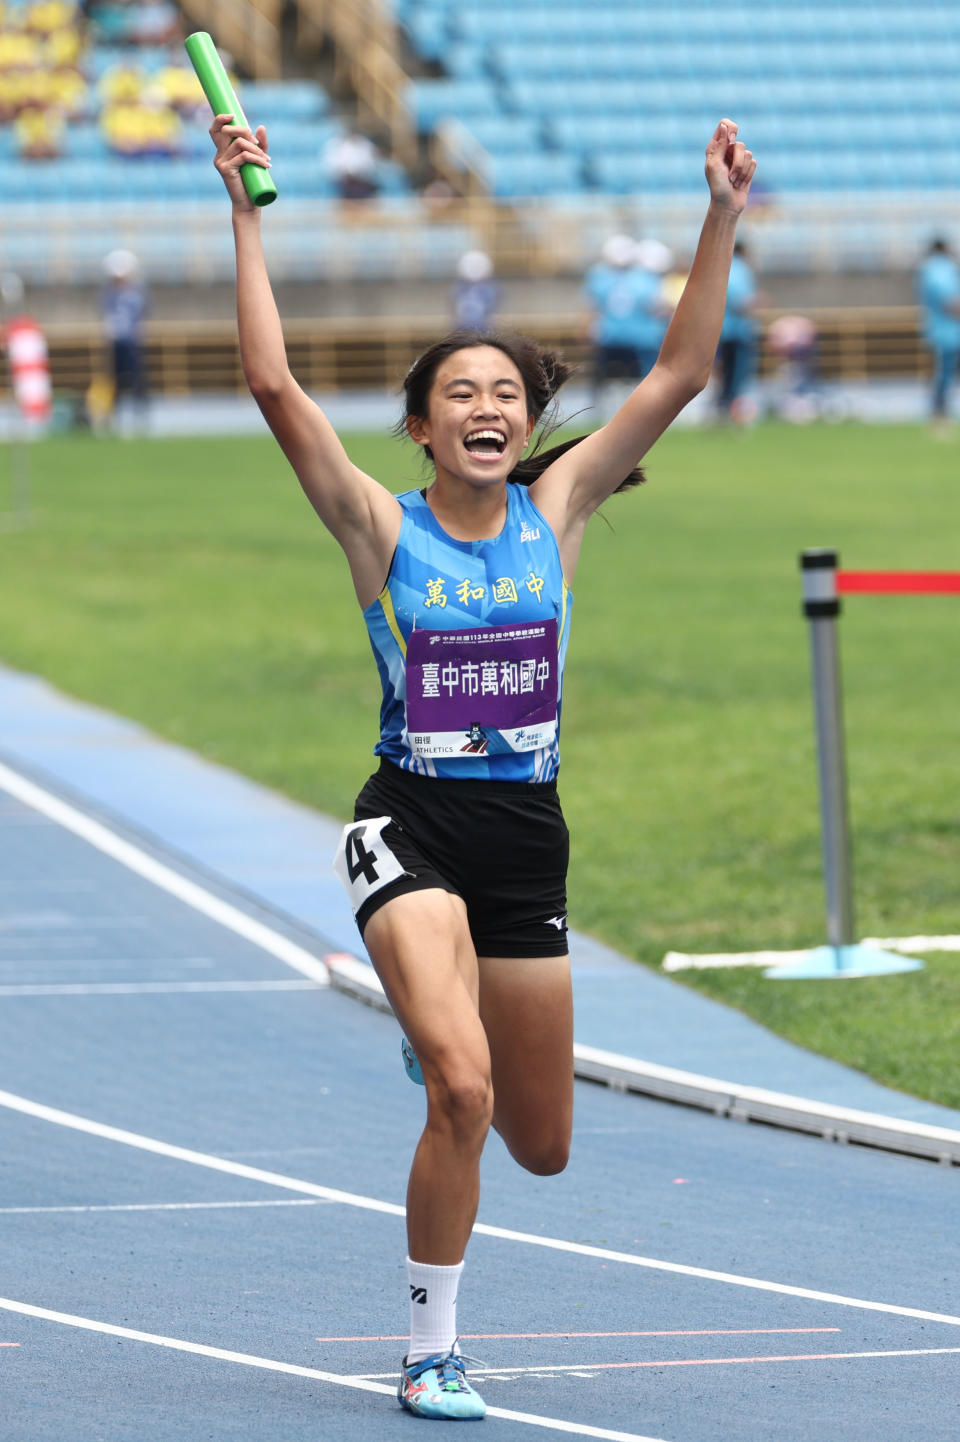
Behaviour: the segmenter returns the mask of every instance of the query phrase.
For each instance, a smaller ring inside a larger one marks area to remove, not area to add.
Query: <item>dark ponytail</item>
[[[403,415],[395,428],[396,435],[407,436],[407,419],[427,417],[430,391],[438,368],[449,356],[462,349],[491,346],[501,350],[515,365],[523,380],[528,414],[539,424],[544,415],[549,416],[540,431],[533,451],[516,465],[508,480],[529,486],[560,456],[584,439],[583,434],[545,450],[541,449],[545,440],[559,428],[555,397],[574,369],[559,353],[544,349],[530,337],[499,332],[488,333],[474,330],[456,330],[431,346],[413,363],[404,380],[405,405]],[[615,488],[616,493],[635,487],[645,480],[644,470],[637,465]],[[429,448],[424,447],[425,453],[432,460]]]

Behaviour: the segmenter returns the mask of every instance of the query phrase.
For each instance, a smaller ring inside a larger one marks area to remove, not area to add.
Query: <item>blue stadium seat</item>
[[[576,194],[584,189],[584,177],[582,167],[574,156],[541,151],[515,155],[505,155],[492,158],[489,177],[493,194],[505,198],[530,197],[553,194]]]
[[[661,195],[702,189],[702,149],[719,115],[734,114],[761,161],[763,182],[775,193],[869,195],[897,185],[915,190],[960,188],[960,2],[920,0],[910,9],[897,0],[738,1],[734,14],[722,15],[704,0],[673,6],[652,0],[388,0],[411,46],[426,62],[445,66],[446,78],[412,81],[406,97],[418,131],[424,136],[449,119],[459,120],[487,156],[493,192],[506,199],[542,195]],[[182,203],[219,197],[205,135],[191,136],[192,157],[172,162],[107,159],[97,127],[87,123],[68,126],[63,163],[12,166],[4,198],[11,204],[62,205],[100,195],[107,204]],[[252,122],[267,124],[281,193],[310,203],[331,194],[321,158],[324,145],[342,127],[321,85],[305,81],[242,83],[241,97]],[[113,65],[136,63],[150,72],[170,62],[167,51],[100,46],[91,53],[88,71],[94,81]],[[387,204],[402,204],[410,182],[400,167],[385,159],[379,176]],[[364,244],[371,275],[383,264],[376,237]],[[816,139],[816,163],[802,163],[810,138]],[[303,268],[317,264],[316,236]]]
[[[619,152],[599,152],[591,158],[589,173],[595,184],[608,193],[620,195],[634,194],[656,196],[667,193],[702,192],[704,188],[702,165],[699,157],[693,157],[688,152],[671,151],[667,152],[626,154]]]
[[[419,131],[431,131],[442,119],[457,118],[466,120],[472,116],[498,115],[503,112],[503,102],[492,81],[481,76],[470,80],[419,80],[411,83],[406,98]]]
[[[86,74],[94,81],[99,80],[109,69],[134,67],[150,74],[166,67],[170,62],[169,52],[163,47],[137,47],[94,45],[89,48],[84,57],[83,67]]]
[[[79,159],[87,158],[100,159],[107,157],[108,149],[98,126],[90,123],[69,123],[64,133],[64,153],[67,157]]]
[[[474,138],[485,149],[494,154],[509,150],[520,149],[534,151],[542,148],[543,136],[543,126],[537,117],[521,116],[509,114],[477,116],[464,123]]]
[[[445,17],[429,12],[412,14],[402,21],[412,48],[423,59],[433,63],[444,62],[451,39],[449,28]]]
[[[279,166],[288,158],[318,157],[328,142],[343,131],[343,123],[330,116],[308,122],[287,118],[261,121],[267,127],[267,142],[272,160]]]
[[[258,123],[268,124],[274,120],[309,121],[325,115],[329,110],[329,99],[323,87],[314,82],[303,80],[276,82],[244,82],[240,88],[242,104],[252,122],[254,111],[259,117]]]

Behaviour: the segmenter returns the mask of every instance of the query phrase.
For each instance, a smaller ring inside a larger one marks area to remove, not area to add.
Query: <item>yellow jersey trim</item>
[[[397,619],[391,595],[387,585],[378,598],[382,607],[384,615],[390,630],[398,644],[402,656],[406,659],[407,647]]]
[[[567,616],[568,606],[569,589],[565,580],[562,581],[562,598],[560,624],[558,630],[558,651],[559,651],[563,638]]]

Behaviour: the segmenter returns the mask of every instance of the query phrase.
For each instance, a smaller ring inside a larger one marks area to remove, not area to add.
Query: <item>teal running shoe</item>
[[[403,1361],[397,1395],[401,1406],[416,1416],[434,1419],[453,1420],[477,1420],[484,1417],[486,1410],[484,1401],[466,1380],[463,1357],[451,1350],[448,1354],[437,1354],[410,1365]]]
[[[425,1082],[418,1059],[412,1047],[406,1037],[402,1037],[401,1044],[401,1052],[404,1066],[409,1079],[414,1083],[420,1086],[424,1086]]]

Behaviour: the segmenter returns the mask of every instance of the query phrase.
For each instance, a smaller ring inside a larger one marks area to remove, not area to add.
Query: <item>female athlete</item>
[[[709,206],[690,275],[654,366],[610,421],[591,435],[522,461],[534,428],[569,369],[529,340],[460,331],[428,349],[406,376],[405,430],[431,461],[435,477],[426,489],[395,496],[352,464],[330,423],[290,373],[260,241],[260,212],[247,198],[239,172],[242,164],[270,165],[263,126],[254,134],[221,113],[211,126],[217,165],[233,204],[240,348],[247,383],[316,512],[345,551],[382,680],[380,766],[362,790],[336,860],[366,946],[405,1035],[406,1062],[426,1086],[427,1117],[410,1172],[407,1201],[411,1338],[401,1369],[398,1399],[415,1416],[481,1418],[485,1404],[467,1380],[457,1342],[456,1291],[478,1203],[480,1155],[492,1123],[519,1164],[538,1175],[556,1174],[566,1165],[572,1125],[573,1035],[565,894],[568,837],[556,793],[563,665],[569,636],[573,578],[587,521],[613,492],[642,478],[637,462],[711,377],[737,226],[756,166],[731,120],[720,121],[705,150]]]

